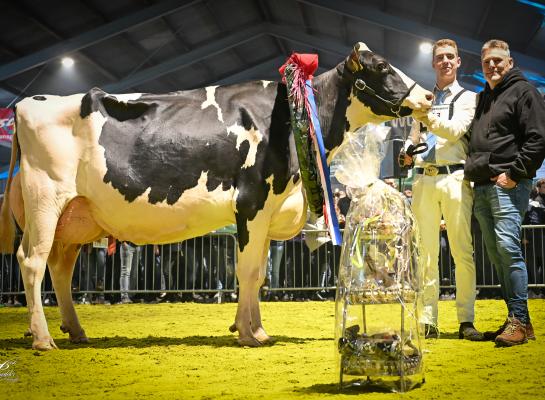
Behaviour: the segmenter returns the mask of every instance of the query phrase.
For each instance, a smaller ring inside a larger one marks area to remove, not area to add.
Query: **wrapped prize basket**
[[[418,234],[410,206],[404,195],[386,184],[378,178],[381,155],[380,146],[386,128],[369,125],[352,136],[339,150],[335,158],[337,179],[349,188],[352,200],[346,220],[339,271],[339,279],[336,300],[336,318],[335,341],[341,387],[349,385],[379,385],[393,391],[406,391],[423,382],[422,338],[418,320],[419,304],[422,280],[418,266]]]

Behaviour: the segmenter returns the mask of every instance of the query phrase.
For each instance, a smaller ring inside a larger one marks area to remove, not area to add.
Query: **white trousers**
[[[421,239],[421,256],[424,280],[422,323],[437,325],[438,318],[439,278],[440,223],[442,216],[445,221],[450,248],[455,264],[456,299],[458,323],[474,321],[474,306],[476,294],[476,273],[473,255],[471,228],[471,220],[473,201],[473,192],[468,181],[463,179],[463,170],[449,174],[441,174],[434,176],[416,174],[413,184],[413,195],[412,208],[417,221]]]

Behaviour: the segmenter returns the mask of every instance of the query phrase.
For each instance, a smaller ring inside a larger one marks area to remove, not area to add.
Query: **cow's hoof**
[[[55,349],[58,349],[52,338],[48,338],[50,339],[40,340],[34,340],[33,344],[32,345],[32,349],[42,351],[47,351]]]
[[[259,347],[263,344],[254,337],[250,337],[248,338],[237,338],[239,339],[237,341],[240,346],[255,347]]]
[[[267,334],[263,328],[261,327],[254,332],[254,336],[260,343],[265,344],[271,342],[271,337],[267,335]]]
[[[234,323],[229,327],[229,331],[233,333],[237,331],[238,330],[236,326],[236,323]]]
[[[81,329],[78,334],[74,334],[70,333],[69,337],[69,341],[72,343],[76,344],[81,343],[88,343],[89,341],[88,337],[86,335],[84,330],[82,329]]]
[[[63,333],[69,333],[69,341],[74,344],[81,343],[88,343],[89,341],[88,337],[86,335],[84,330],[82,328],[78,333],[74,334],[72,333],[69,328],[68,328],[61,324],[60,328]]]
[[[24,332],[24,337],[32,337],[32,333],[30,329],[31,328],[27,329],[28,330]]]
[[[89,341],[88,337],[83,333],[83,335],[74,336],[70,335],[69,340],[71,343],[76,344],[84,343],[88,343]]]

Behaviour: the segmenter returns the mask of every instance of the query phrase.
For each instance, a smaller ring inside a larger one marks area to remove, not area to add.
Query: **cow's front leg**
[[[238,343],[244,346],[259,346],[269,339],[262,326],[259,310],[259,291],[264,278],[264,260],[266,260],[268,247],[267,233],[270,222],[259,216],[250,221],[245,222],[238,221],[239,237],[237,276],[239,283],[239,295],[237,312],[234,325],[229,330],[234,331],[238,330],[239,334]],[[249,238],[246,242],[240,241],[241,237]]]
[[[88,338],[80,324],[72,301],[71,284],[72,277],[76,260],[79,253],[79,245],[73,244],[66,246],[59,242],[54,242],[48,261],[52,280],[62,317],[62,324],[60,328],[64,333],[69,333],[69,340],[73,343],[83,343],[88,342]]]
[[[253,298],[254,300],[251,306],[251,323],[252,329],[254,336],[259,342],[264,344],[269,342],[271,339],[266,332],[262,324],[260,312],[259,297],[259,293],[262,286],[265,280],[267,272],[267,262],[269,254],[270,240],[266,240],[262,256],[261,266],[259,270],[260,274],[258,278],[257,293]]]
[[[262,344],[254,335],[251,322],[251,305],[253,298],[255,295],[255,290],[247,284],[242,284],[241,277],[239,277],[239,285],[240,283],[238,306],[234,326],[229,330],[239,332],[238,343],[242,346],[258,347]]]

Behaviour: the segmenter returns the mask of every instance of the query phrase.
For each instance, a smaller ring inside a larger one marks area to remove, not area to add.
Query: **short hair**
[[[454,48],[456,52],[456,55],[458,55],[458,49],[457,45],[455,41],[451,39],[442,39],[438,40],[434,43],[433,48],[432,56],[435,57],[435,53],[437,48],[441,47],[450,46]]]
[[[544,185],[545,183],[545,179],[543,178],[539,179],[538,179],[536,183],[536,187],[540,187]]]
[[[482,56],[486,50],[493,48],[497,48],[502,49],[506,51],[508,57],[510,57],[510,52],[508,43],[502,40],[497,39],[493,39],[488,41],[483,45],[481,52],[481,58]]]

